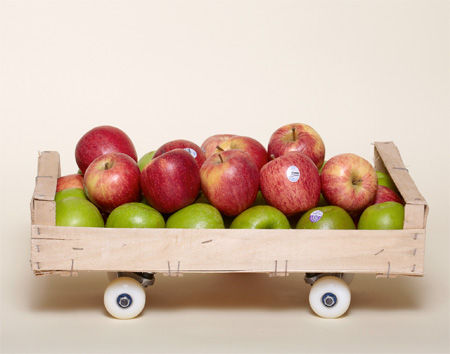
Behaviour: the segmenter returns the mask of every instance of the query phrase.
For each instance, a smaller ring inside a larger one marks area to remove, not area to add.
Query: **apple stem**
[[[218,145],[217,144],[216,149],[223,152],[224,151],[226,151]]]
[[[295,129],[293,126],[292,131],[293,137],[293,141],[295,141],[296,140]]]
[[[109,162],[106,162],[104,168],[105,166],[105,170],[107,170],[111,168],[112,166],[113,165]]]
[[[363,182],[362,181],[361,177],[360,179],[352,181],[352,184],[355,185],[361,183],[359,182]]]
[[[220,158],[222,164],[224,162],[222,158],[221,154],[219,154],[219,158]]]

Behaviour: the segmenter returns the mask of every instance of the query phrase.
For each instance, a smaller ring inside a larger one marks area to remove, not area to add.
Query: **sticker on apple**
[[[184,148],[184,150],[186,150],[188,152],[195,158],[197,157],[197,154],[195,150],[190,148]]]
[[[323,214],[324,213],[320,210],[316,210],[312,212],[309,217],[310,221],[315,223],[316,222],[317,222],[322,218]]]
[[[286,175],[289,181],[293,182],[297,182],[298,181],[300,177],[300,173],[299,169],[295,166],[290,166],[287,168]]]

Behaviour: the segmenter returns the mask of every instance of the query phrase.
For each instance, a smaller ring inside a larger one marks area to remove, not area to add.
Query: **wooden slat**
[[[30,206],[32,224],[47,225],[55,225],[55,204],[54,199],[56,191],[57,180],[60,176],[60,158],[59,153],[52,151],[39,152],[38,165],[38,174],[36,178],[34,191]]]
[[[56,212],[55,214],[56,202],[52,201],[32,200],[31,208],[31,212],[32,224],[47,225],[53,226],[56,225]]]
[[[414,204],[427,205],[426,201],[419,191],[402,160],[398,149],[393,142],[375,142],[375,148],[381,158],[384,165],[388,173],[389,173],[406,203]]]
[[[426,225],[426,215],[427,209],[425,205],[409,204],[409,203],[405,205],[405,208],[404,229],[411,229],[420,228],[424,229]]]
[[[423,276],[423,266],[425,231],[421,230],[397,230],[393,231],[355,230],[241,230],[151,229],[116,229],[34,226],[32,230],[32,269],[38,273],[53,270],[72,272],[97,270],[106,271],[145,271],[174,274],[192,272],[257,272],[286,274],[293,272],[344,272]]]
[[[425,228],[428,212],[428,206],[426,201],[419,191],[403,162],[398,149],[393,142],[375,142],[375,165],[378,170],[386,172],[390,175],[401,195],[406,202],[405,209],[405,214],[404,229],[408,229]]]
[[[59,153],[52,151],[44,151],[40,152],[38,162],[38,174],[36,178],[36,184],[33,196],[33,199],[44,200],[53,200],[55,195],[57,180],[60,176],[60,158]]]

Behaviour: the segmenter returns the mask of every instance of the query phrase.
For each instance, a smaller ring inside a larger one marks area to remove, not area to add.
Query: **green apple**
[[[323,164],[322,165],[319,169],[319,175],[322,171],[322,170],[324,167],[327,161],[328,160],[324,160]]]
[[[319,201],[317,206],[320,207],[326,206],[329,205],[325,198],[324,197],[322,193],[320,195]]]
[[[84,199],[87,199],[84,189],[78,188],[67,188],[69,189],[65,189],[58,191],[55,195],[55,200],[56,202],[63,199],[71,197],[76,197]]]
[[[210,204],[209,202],[203,193],[202,194],[201,190],[197,198],[194,203],[199,203]]]
[[[165,228],[165,221],[161,213],[148,205],[137,202],[132,202],[130,203],[126,203],[114,209],[110,214],[106,222],[106,227],[109,228]]]
[[[150,206],[149,202],[148,201],[144,195],[143,195],[140,201],[140,203]]]
[[[86,199],[75,197],[69,197],[56,202],[56,226],[90,227],[104,227],[104,221],[102,215],[95,205]]]
[[[267,205],[259,205],[248,208],[237,216],[232,222],[230,226],[231,229],[291,229],[290,224],[288,218],[279,210],[271,206]]]
[[[145,166],[153,157],[156,151],[150,151],[143,155],[138,161],[138,166],[141,172]]]
[[[258,191],[256,199],[254,203],[253,202],[253,206],[263,205],[267,205],[267,203],[262,194],[261,191]]]
[[[355,225],[350,215],[343,209],[337,206],[331,205],[327,205],[329,206],[317,207],[309,210],[302,215],[297,224],[296,229],[329,229],[331,230],[336,229],[356,229]]]
[[[373,230],[386,230],[403,229],[404,217],[404,207],[401,203],[391,201],[372,205],[366,208],[363,212],[359,220],[358,229]]]
[[[221,213],[212,205],[204,203],[194,203],[179,210],[172,214],[168,219],[166,225],[167,228],[176,228],[199,229],[221,229],[225,228],[223,219]]]
[[[376,172],[378,179],[378,184],[381,185],[385,186],[391,189],[397,193],[399,193],[397,188],[394,182],[389,174],[380,171],[376,171]]]

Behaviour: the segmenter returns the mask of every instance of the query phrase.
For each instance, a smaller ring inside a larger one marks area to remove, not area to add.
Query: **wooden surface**
[[[61,173],[60,170],[60,157],[58,152],[50,151],[39,152],[38,163],[38,168],[36,180],[36,184],[31,203],[31,216],[33,225],[55,225],[55,204],[54,199],[56,192],[57,180]]]
[[[56,270],[70,273],[89,270],[112,271],[142,271],[162,273],[173,275],[190,272],[206,273],[211,272],[261,272],[281,276],[294,272],[334,272],[373,273],[389,275],[406,275],[419,276],[423,275],[423,263],[425,234],[424,230],[331,230],[239,230],[223,229],[219,230],[205,229],[114,229],[43,226],[32,226],[32,269],[38,273],[44,273]]]
[[[428,206],[426,201],[417,188],[402,160],[398,149],[393,142],[377,142],[375,145],[375,166],[377,170],[389,173],[406,204],[405,209],[405,218],[404,229],[425,228],[426,226],[426,221],[428,213]]]

